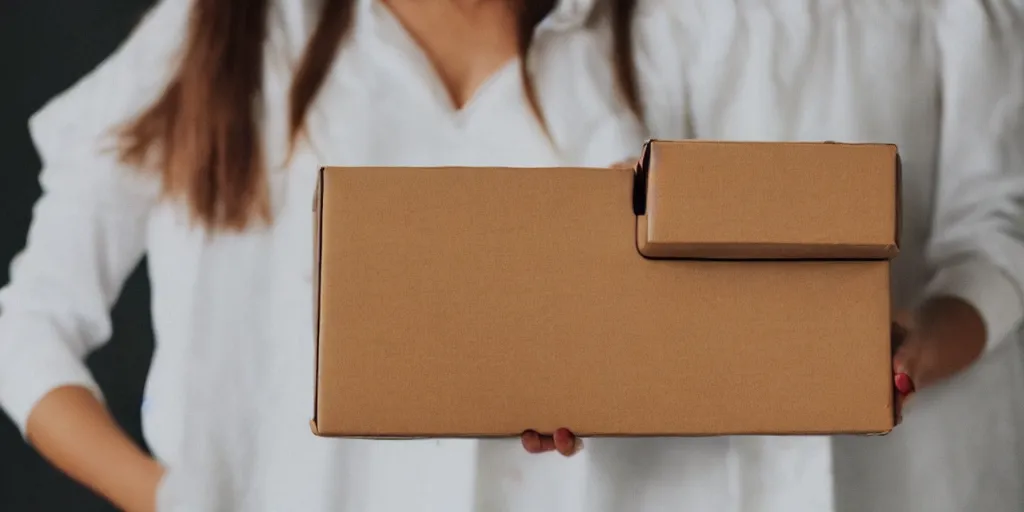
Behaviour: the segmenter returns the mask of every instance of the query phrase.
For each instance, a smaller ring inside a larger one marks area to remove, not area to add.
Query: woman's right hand
[[[524,432],[521,437],[522,443],[524,448],[527,452],[536,454],[556,451],[563,456],[568,457],[578,453],[583,447],[582,440],[567,429],[561,428],[555,431],[552,435],[543,435],[535,431],[531,430]]]
[[[56,388],[44,396],[32,410],[27,423],[27,436],[30,442],[44,457],[69,476],[107,499],[119,508],[128,512],[155,512],[157,493],[165,470],[131,440],[116,423],[102,403],[87,389],[75,386]]]

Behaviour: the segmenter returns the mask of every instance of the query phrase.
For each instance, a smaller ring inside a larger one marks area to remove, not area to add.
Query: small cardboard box
[[[890,145],[684,142],[649,142],[636,169],[322,168],[316,198],[316,384],[312,429],[316,435],[387,438],[516,436],[528,428],[547,433],[564,426],[583,436],[682,436],[687,435],[885,433],[893,427],[888,260],[897,253],[900,157]]]
[[[639,225],[639,250],[648,257],[727,259],[890,259],[898,254],[899,220],[899,157],[895,146],[816,143],[653,142],[645,146],[641,168],[648,192]]]

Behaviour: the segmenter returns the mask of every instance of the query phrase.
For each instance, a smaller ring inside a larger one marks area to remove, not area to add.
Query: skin
[[[954,376],[970,367],[983,354],[987,334],[983,319],[974,307],[961,299],[950,297],[938,297],[928,301],[916,312],[901,312],[895,315],[896,321],[894,336],[900,345],[893,358],[894,388],[906,388],[897,393],[896,405],[897,417],[901,419],[902,411],[916,393]],[[564,456],[572,456],[582,448],[582,442],[567,429],[559,429],[552,435],[542,435],[531,430],[522,435],[522,446],[530,453],[556,452]]]
[[[102,403],[88,390],[75,386],[56,388],[44,396],[30,414],[27,424],[27,440],[49,461],[69,476],[107,499],[119,508],[131,512],[155,512],[157,488],[163,473],[161,466],[144,452],[121,430]]]
[[[897,322],[907,333],[893,359],[894,375],[904,374],[909,377],[911,388],[909,393],[898,393],[897,410],[901,411],[918,390],[926,389],[965,370],[981,356],[985,347],[987,336],[986,328],[982,317],[974,307],[961,299],[950,297],[938,297],[927,302],[914,314],[904,312],[897,316]]]
[[[417,42],[425,57],[432,63],[436,77],[449,93],[452,109],[462,109],[486,81],[518,56],[516,26],[516,18],[511,2],[482,0],[453,0],[433,1],[411,0],[385,0],[384,3],[405,28],[406,32]]]

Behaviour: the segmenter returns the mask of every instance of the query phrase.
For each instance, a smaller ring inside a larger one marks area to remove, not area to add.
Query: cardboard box
[[[316,243],[317,366],[312,430],[319,436],[388,437],[514,436],[529,428],[547,433],[564,426],[583,436],[884,433],[893,427],[888,258],[896,252],[899,156],[891,145],[652,142],[637,169],[322,168],[315,205]]]
[[[644,148],[640,179],[646,182],[645,202],[638,211],[644,221],[639,224],[639,250],[648,257],[731,259],[890,259],[898,253],[900,160],[895,145],[816,143],[654,142]]]

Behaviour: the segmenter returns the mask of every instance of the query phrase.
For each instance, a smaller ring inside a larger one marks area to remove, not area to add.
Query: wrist
[[[929,338],[939,338],[953,342],[967,354],[972,355],[972,359],[980,355],[984,350],[987,338],[987,332],[984,320],[978,309],[966,300],[952,296],[936,296],[925,301],[917,311],[915,322],[919,335]]]
[[[157,508],[157,497],[164,475],[164,469],[161,464],[133,444],[124,444],[103,463],[110,471],[103,471],[104,479],[98,483],[98,491],[105,496],[119,509],[129,512],[154,512]]]
[[[164,468],[154,459],[146,455],[142,454],[130,471],[134,475],[132,485],[126,486],[122,495],[118,497],[116,504],[129,512],[155,512],[157,508],[157,499],[160,487],[165,474]]]
[[[1002,269],[981,258],[965,257],[961,262],[940,268],[926,288],[924,297],[954,297],[974,307],[983,320],[985,332],[985,350],[990,351],[1001,345],[1020,324],[1024,307],[1024,289]]]

